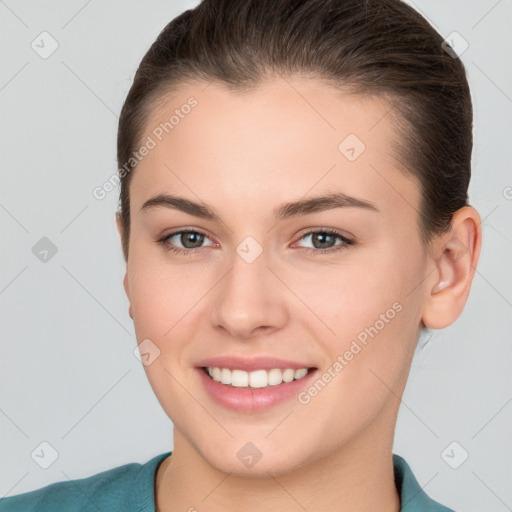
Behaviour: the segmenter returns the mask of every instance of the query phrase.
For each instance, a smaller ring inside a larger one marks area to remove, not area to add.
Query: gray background
[[[0,299],[2,322],[0,369],[0,496],[17,494],[57,481],[84,477],[128,462],[142,462],[173,447],[171,423],[160,407],[133,352],[136,342],[122,283],[124,264],[114,220],[118,194],[117,188],[100,202],[91,193],[117,170],[115,156],[117,117],[140,59],[162,28],[178,13],[197,4],[193,1],[17,1],[0,1],[1,64],[0,75],[2,187],[0,191],[1,253]],[[469,197],[483,218],[484,243],[480,262],[466,310],[452,327],[433,333],[430,345],[416,355],[398,420],[394,452],[404,456],[429,495],[456,510],[501,512],[512,509],[512,428],[512,388],[510,384],[512,283],[511,176],[512,70],[510,65],[512,1],[418,1],[408,2],[425,15],[444,37],[456,30],[470,45],[461,57],[468,71],[475,112],[473,174]],[[50,58],[42,59],[30,45],[45,30],[60,44]],[[31,250],[45,236],[59,249],[45,264]],[[39,466],[51,462],[52,450],[39,445],[45,440],[59,455],[47,470]],[[462,463],[465,451],[470,455],[456,470],[449,466]]]

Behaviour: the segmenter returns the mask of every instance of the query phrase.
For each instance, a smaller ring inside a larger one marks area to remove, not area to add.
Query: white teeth
[[[234,369],[236,370],[223,369],[223,370],[231,373],[232,383],[231,381],[232,386],[237,387],[246,387],[248,386],[249,378],[249,373],[242,370],[240,370]]]
[[[278,385],[282,383],[282,371],[279,369],[271,369],[268,373],[268,384],[271,385]]]
[[[294,377],[295,379],[299,379],[303,377],[307,374],[308,370],[304,368],[302,369],[295,370],[295,374]]]
[[[227,368],[212,367],[208,367],[207,371],[211,378],[217,382],[235,387],[240,387],[263,388],[269,386],[273,386],[303,378],[308,372],[308,368],[294,369],[286,369],[282,370],[278,368],[267,370],[259,370],[248,372],[237,369],[232,370]]]
[[[282,377],[283,381],[287,383],[292,381],[294,380],[295,370],[291,369],[287,369],[283,371]]]
[[[260,370],[254,371],[249,373],[249,386],[253,388],[262,388],[268,386],[268,374],[266,370]]]
[[[229,369],[222,368],[221,371],[221,383],[224,384],[231,384],[232,382],[232,378],[231,373]]]
[[[213,380],[220,382],[221,380],[221,369],[217,367],[214,367],[212,370],[213,375],[212,376]]]

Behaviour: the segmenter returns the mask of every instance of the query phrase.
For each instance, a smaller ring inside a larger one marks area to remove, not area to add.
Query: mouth
[[[229,354],[206,358],[197,362],[195,366],[201,387],[212,400],[224,408],[230,409],[237,412],[250,414],[265,411],[290,400],[297,399],[298,394],[306,387],[311,385],[319,371],[318,367],[310,364],[304,360],[291,360],[263,354],[251,357],[245,357],[239,354]]]
[[[302,362],[280,359],[272,357],[257,357],[249,359],[236,356],[220,356],[201,361],[197,364],[196,369],[201,387],[212,400],[222,407],[243,414],[252,414],[267,411],[278,405],[297,398],[298,394],[305,388],[311,385],[318,373],[318,368]]]
[[[258,369],[251,371],[246,371],[241,369],[220,367],[216,366],[205,366],[201,369],[209,378],[218,383],[235,388],[250,389],[260,389],[274,387],[300,380],[316,369],[315,367],[303,368],[284,368]]]

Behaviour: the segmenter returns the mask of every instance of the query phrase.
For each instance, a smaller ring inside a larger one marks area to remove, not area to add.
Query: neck
[[[346,511],[354,512],[372,510],[383,512],[400,512],[400,499],[395,485],[392,458],[393,427],[388,430],[387,442],[383,443],[382,425],[377,428],[375,423],[350,444],[320,459],[277,477],[245,477],[225,473],[210,465],[176,428],[173,453],[159,467],[156,482],[156,498],[157,512],[170,512],[186,510],[198,510],[212,512],[233,512],[237,511],[252,512],[283,510],[305,510],[309,512]]]

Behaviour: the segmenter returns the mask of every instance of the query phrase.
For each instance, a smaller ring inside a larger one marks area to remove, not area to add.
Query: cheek
[[[172,421],[179,421],[181,409],[177,404],[189,402],[189,398],[180,385],[187,366],[186,356],[187,344],[195,335],[194,314],[201,297],[204,293],[203,287],[198,283],[199,279],[189,276],[178,268],[170,265],[165,267],[143,263],[136,270],[133,266],[130,278],[130,296],[134,316],[133,320],[138,344],[150,340],[149,346],[155,355],[150,364],[144,364],[144,370],[155,395],[166,413],[173,413]]]
[[[346,402],[357,408],[363,406],[360,400],[353,400],[354,397],[369,397],[377,404],[387,392],[385,383],[392,387],[401,380],[410,363],[414,350],[421,317],[420,292],[410,293],[417,287],[423,273],[420,245],[406,253],[397,252],[396,247],[389,246],[375,252],[379,256],[363,255],[352,265],[334,270],[318,279],[312,279],[303,287],[302,294],[308,297],[308,303],[329,328],[321,338],[317,337],[328,355],[327,366],[333,365],[341,357],[342,371],[337,364],[338,371],[332,370],[337,376],[334,388],[339,387],[341,394],[347,393]]]
[[[409,316],[418,314],[417,294],[411,294],[421,280],[422,271],[420,254],[405,254],[397,251],[395,247],[390,246],[362,250],[349,257],[340,264],[320,267],[311,272],[290,273],[286,280],[293,283],[294,290],[308,308],[317,315],[318,320],[315,325],[329,338],[329,333],[341,345],[377,323],[377,329],[382,330],[382,320],[386,325],[399,323]],[[334,342],[333,348],[339,348]],[[313,315],[309,315],[313,322]],[[398,309],[402,310],[397,314]]]
[[[171,328],[189,313],[199,301],[204,293],[205,284],[204,274],[184,265],[155,264],[150,261],[139,260],[139,264],[135,258],[129,275],[130,299],[133,308],[135,327],[147,331],[146,336],[152,335],[159,339],[165,338]]]
[[[405,272],[399,276],[395,273],[368,272],[358,275],[354,272],[350,278],[331,281],[337,291],[330,294],[324,301],[320,316],[335,333],[317,338],[327,354],[323,371],[313,389],[305,390],[301,403],[308,402],[305,408],[308,416],[325,417],[325,411],[329,411],[329,421],[317,426],[321,430],[315,434],[322,439],[348,439],[372,423],[385,407],[388,412],[399,405],[397,398],[402,392],[414,352],[417,330],[418,308],[407,298],[409,280]]]
[[[130,300],[133,311],[133,320],[137,343],[141,344],[141,354],[149,348],[153,359],[151,364],[144,364],[144,369],[154,392],[163,405],[172,398],[168,396],[172,391],[172,377],[180,367],[183,354],[183,347],[187,338],[182,332],[189,319],[187,313],[193,306],[195,293],[189,290],[184,293],[182,283],[176,280],[177,276],[168,271],[164,272],[158,271],[156,267],[143,269],[139,268],[130,275]]]

